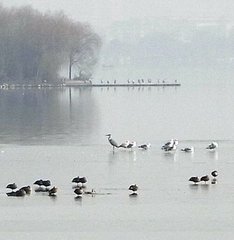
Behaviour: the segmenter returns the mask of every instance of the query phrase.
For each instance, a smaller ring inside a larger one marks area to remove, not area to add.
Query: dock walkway
[[[99,84],[93,83],[79,83],[72,81],[74,82],[65,82],[61,84],[40,84],[42,85],[34,84],[21,84],[23,85],[15,84],[4,84],[0,85],[0,89],[5,89],[24,88],[44,88],[51,87],[49,88],[58,87],[103,87],[174,87],[181,86],[181,84],[179,83],[108,83],[103,83]]]
[[[81,84],[69,83],[65,83],[65,86],[70,87],[152,87],[150,86],[155,87],[162,86],[164,87],[169,86],[167,87],[174,86],[181,86],[181,84],[179,83],[145,83],[125,84],[104,84],[106,83],[100,84]]]

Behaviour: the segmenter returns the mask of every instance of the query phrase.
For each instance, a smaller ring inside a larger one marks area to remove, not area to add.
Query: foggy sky
[[[230,20],[234,19],[233,13],[234,11],[234,0],[0,0],[0,1],[5,7],[12,6],[16,7],[24,5],[29,5],[41,11],[58,11],[62,10],[70,17],[76,20],[84,22],[88,22],[95,27],[106,27],[115,21],[122,20],[150,18],[165,17],[188,18],[225,18]]]

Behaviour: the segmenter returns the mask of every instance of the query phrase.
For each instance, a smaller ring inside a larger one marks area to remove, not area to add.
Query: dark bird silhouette
[[[87,181],[86,177],[79,177],[79,182],[83,184],[85,184]]]
[[[138,148],[146,150],[151,147],[151,144],[149,143],[145,144],[143,144],[138,146]]]
[[[218,172],[215,170],[216,171],[212,171],[211,174],[213,177],[217,177],[218,176]]]
[[[18,197],[22,197],[26,195],[26,192],[22,189],[20,189],[16,191],[16,196]]]
[[[55,187],[51,188],[48,192],[50,197],[51,196],[55,196],[57,192],[58,188],[57,190],[57,187],[53,186]]]
[[[73,178],[72,182],[77,183],[77,186],[80,185],[80,187],[84,187],[82,186],[87,182],[87,178],[86,177],[82,177],[76,176],[78,177]]]
[[[206,183],[208,180],[209,182],[209,176],[207,175],[203,176],[200,178],[200,181],[204,181]]]
[[[166,150],[165,149],[173,147],[174,140],[172,138],[171,140],[165,143],[161,148],[162,150]]]
[[[134,194],[138,189],[138,187],[135,183],[134,185],[130,185],[129,188],[129,190],[133,191]]]
[[[213,150],[217,148],[218,148],[218,143],[216,142],[212,142],[212,143],[208,145],[209,146],[205,148],[209,150]]]
[[[116,141],[112,139],[111,134],[107,134],[106,136],[108,136],[108,140],[109,142],[113,147],[113,152],[114,150],[114,149],[119,147],[119,146]]]
[[[22,187],[19,189],[25,191],[26,194],[30,194],[31,192],[31,187],[29,186],[26,186]]]
[[[212,184],[216,184],[217,182],[216,176],[217,177],[218,176],[218,172],[215,170],[211,172],[211,174],[213,177],[212,181],[211,182]]]
[[[194,152],[194,148],[192,147],[186,147],[182,149],[181,150],[181,151],[186,152]]]
[[[72,182],[77,183],[79,183],[79,176],[74,178],[73,177]]]
[[[51,187],[51,181],[49,180],[42,180],[42,185],[46,187],[47,189],[50,185]]]
[[[11,190],[13,191],[7,193],[6,192],[7,196],[12,196],[16,197],[16,191]]]
[[[163,150],[167,152],[174,150],[176,150],[178,144],[178,140],[176,139],[171,139],[171,140],[164,144],[161,148]]]
[[[195,176],[191,177],[190,177],[189,181],[193,182],[195,184],[199,182],[200,182],[200,181],[199,177]]]
[[[78,197],[81,197],[83,193],[82,189],[80,188],[76,188],[74,191],[75,195],[76,193]]]
[[[41,180],[37,180],[32,184],[38,185],[38,188],[34,190],[36,191],[34,192],[47,192],[50,190],[46,187],[50,186],[50,182],[49,180],[45,180],[39,179]]]
[[[25,196],[26,192],[22,189],[18,189],[20,190],[10,192],[5,194],[7,194],[7,196],[21,197]]]
[[[136,143],[137,142],[133,141],[129,143],[126,148],[132,149],[132,148],[136,146]]]
[[[41,178],[40,180],[36,180],[33,184],[38,185],[40,188],[43,184],[43,180]]]
[[[12,191],[16,189],[17,187],[17,185],[15,183],[11,183],[7,185],[6,188],[8,188],[12,190]]]
[[[217,183],[217,179],[215,178],[213,178],[211,182],[211,184],[216,184]]]

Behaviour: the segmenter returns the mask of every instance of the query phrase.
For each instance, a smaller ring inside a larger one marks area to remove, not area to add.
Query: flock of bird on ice
[[[121,144],[117,144],[116,140],[113,140],[111,134],[107,134],[108,140],[113,148],[113,152],[117,148],[133,149],[133,148],[137,147],[140,149],[146,150],[151,147],[150,143],[139,145],[137,146],[136,142],[132,141],[132,142],[128,140]],[[86,177],[78,176],[72,179],[72,183],[77,184],[73,187],[75,188],[74,192],[79,199],[84,194],[90,194],[92,195],[97,194],[93,188],[90,192],[85,190],[86,186],[85,185],[87,181]],[[50,197],[56,196],[58,189],[56,186],[51,187],[51,180],[45,180],[39,179],[34,182],[34,186],[35,185],[39,186],[35,190],[35,192],[43,192],[48,193]],[[18,197],[22,197],[31,193],[31,186],[26,186],[19,188],[17,187],[16,183],[11,183],[6,186],[7,189],[11,189],[11,191],[6,193],[8,197],[9,196]],[[171,152],[177,150],[178,140],[176,139],[172,139],[165,144],[160,148],[166,152]],[[197,176],[193,176],[189,178],[189,182],[190,181],[196,184],[202,181],[206,183],[210,180],[209,176],[205,175],[200,178]],[[135,184],[129,186],[128,190],[132,191],[131,196],[136,196],[137,194],[138,186]],[[218,172],[215,170],[210,173],[213,178],[210,182],[214,185],[217,181]],[[207,146],[206,150],[214,150],[218,148],[217,142],[212,142]],[[180,150],[186,152],[193,152],[195,148],[191,147],[187,147]]]
[[[108,139],[109,143],[113,146],[113,153],[115,148],[122,148],[131,149],[135,147],[146,150],[151,147],[151,144],[150,143],[139,145],[137,146],[136,142],[134,141],[131,142],[128,140],[123,143],[119,145],[116,141],[112,139],[111,134],[107,134]],[[178,145],[178,140],[176,139],[171,139],[171,140],[164,144],[161,148],[163,151],[167,152],[171,152],[176,150]],[[193,176],[189,178],[189,181],[193,182],[195,184],[204,181],[206,184],[210,179],[209,175],[206,175],[199,178],[198,176]],[[208,150],[214,151],[215,150],[218,148],[218,143],[216,142],[212,142],[205,148]],[[212,184],[216,184],[217,182],[217,180],[218,172],[215,170],[211,172],[211,176],[213,177],[211,181]],[[191,147],[184,147],[186,148],[182,148],[181,151],[186,152],[193,152],[195,148]]]

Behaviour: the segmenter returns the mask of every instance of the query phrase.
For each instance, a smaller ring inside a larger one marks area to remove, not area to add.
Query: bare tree
[[[93,69],[93,66],[96,64],[98,57],[101,44],[101,40],[97,34],[92,31],[89,27],[90,26],[83,26],[78,34],[78,39],[74,38],[70,43],[70,49],[68,50],[69,56],[68,54],[69,60],[69,79],[73,78],[72,77],[72,68],[73,66],[77,68],[78,68],[79,75],[81,78],[81,72],[86,73],[82,75],[90,75]]]
[[[72,21],[61,12],[53,14],[49,13],[43,14],[29,7],[15,8],[8,9],[4,8],[0,4],[0,78],[3,81],[8,80],[12,82],[41,82],[42,80],[55,81],[58,79],[58,74],[62,64],[64,64],[65,57],[70,56],[69,63],[71,66],[80,64],[80,66],[88,65],[92,66],[96,61],[97,54],[100,44],[100,40],[97,34],[92,31],[90,27],[81,23]],[[91,61],[93,57],[95,60]]]

